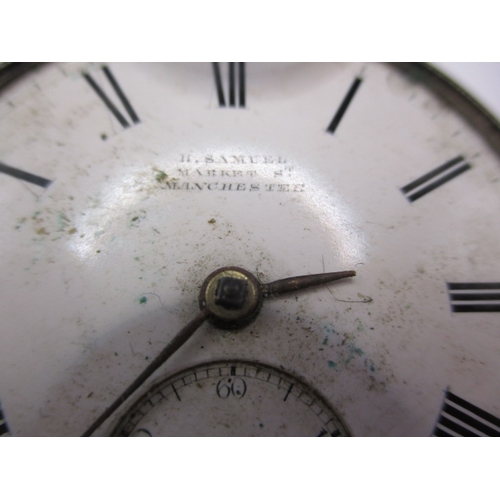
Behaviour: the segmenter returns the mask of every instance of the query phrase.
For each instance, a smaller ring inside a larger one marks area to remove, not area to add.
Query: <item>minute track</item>
[[[304,382],[278,368],[259,363],[240,360],[216,361],[192,367],[171,376],[152,387],[148,390],[149,397],[155,398],[155,405],[151,406],[148,399],[142,398],[132,405],[121,418],[111,435],[118,436],[139,435],[145,428],[152,436],[165,435],[175,435],[196,436],[205,435],[199,427],[186,428],[180,433],[177,426],[182,422],[178,417],[187,419],[201,405],[205,407],[204,416],[207,429],[211,429],[210,435],[258,436],[275,435],[317,435],[318,425],[322,430],[324,436],[349,436],[348,430],[335,412],[326,402],[323,397]],[[225,412],[230,409],[240,411],[239,425],[227,426],[227,416]],[[235,377],[231,375],[233,367],[236,373],[236,378],[234,382],[244,388],[243,393],[237,393],[235,388],[227,389],[228,377]],[[268,413],[259,411],[262,398],[273,402],[274,412]],[[187,382],[177,390],[182,398],[178,399],[171,388],[184,377]],[[201,373],[207,377],[193,376]],[[292,411],[294,417],[286,418]],[[287,427],[279,425],[287,421]],[[156,398],[156,394],[161,394],[160,399]]]

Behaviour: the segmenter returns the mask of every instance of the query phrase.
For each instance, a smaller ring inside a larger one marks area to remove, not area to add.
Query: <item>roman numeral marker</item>
[[[12,167],[7,165],[0,162],[0,172],[11,176],[24,181],[46,188],[52,183],[52,181],[36,175],[30,173],[17,168]]]
[[[438,437],[443,437],[464,436],[468,437],[483,436],[500,436],[500,419],[446,390],[445,399],[439,417],[438,421],[432,435]]]
[[[102,101],[124,128],[131,127],[128,121],[108,97],[98,84],[94,80],[89,73],[83,73],[83,76]],[[102,70],[129,116],[133,123],[140,123],[139,118],[116,80],[108,66],[103,66]]]
[[[245,108],[245,63],[241,62],[238,63],[230,62],[228,64],[228,99],[229,107],[236,107]],[[212,65],[219,105],[221,107],[226,107],[226,100],[219,63],[213,61]]]
[[[10,430],[7,423],[1,407],[0,405],[0,437],[3,437],[10,436]]]
[[[452,159],[440,166],[434,169],[410,183],[400,189],[409,201],[412,202],[418,199],[456,177],[462,173],[470,169],[471,167],[467,162],[466,164],[464,157],[460,155]]]
[[[493,283],[448,283],[447,286],[452,312],[462,313],[475,312],[500,312],[500,282]]]
[[[334,133],[348,108],[358,89],[362,82],[361,78],[357,77],[352,84],[341,104],[334,116],[330,124],[327,129],[330,134]]]

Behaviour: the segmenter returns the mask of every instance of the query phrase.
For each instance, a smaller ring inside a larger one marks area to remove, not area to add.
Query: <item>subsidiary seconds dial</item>
[[[157,384],[124,415],[112,434],[119,436],[266,436],[348,436],[347,430],[328,403],[313,389],[289,374],[271,367],[251,362],[228,361],[209,363],[190,368]],[[200,410],[204,416],[200,422]]]

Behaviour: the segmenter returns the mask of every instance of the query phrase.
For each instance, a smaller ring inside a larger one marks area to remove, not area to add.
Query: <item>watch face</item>
[[[200,314],[200,287],[216,269],[238,266],[264,284],[289,277],[339,271],[355,271],[355,277],[264,298],[251,321],[230,330],[208,320],[95,429],[94,435],[236,435],[385,436],[500,435],[500,271],[495,258],[499,255],[500,169],[499,126],[445,79],[425,65],[390,65],[374,63],[288,64],[205,63],[201,64],[64,64],[6,67],[0,73],[0,173],[1,211],[0,392],[2,433],[20,436],[70,436],[83,434],[187,324]],[[222,308],[239,309],[239,294],[247,294],[233,274],[209,289]]]

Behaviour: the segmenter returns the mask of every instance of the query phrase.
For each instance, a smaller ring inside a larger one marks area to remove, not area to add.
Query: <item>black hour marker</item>
[[[0,405],[0,437],[10,436],[10,430],[7,423],[1,407]]]
[[[236,107],[245,108],[245,63],[241,62],[237,63],[231,62],[228,65],[228,98],[227,100],[230,107]],[[220,107],[226,107],[226,101],[219,63],[213,61],[212,65],[219,104]]]
[[[471,167],[465,160],[463,156],[458,156],[436,168],[412,182],[401,188],[401,191],[411,203],[414,201],[444,184],[464,172],[471,168]]]
[[[292,385],[291,383],[284,398],[284,401],[286,401],[294,386],[293,382]]]
[[[0,162],[0,172],[11,176],[21,180],[26,181],[39,186],[46,188],[52,183],[52,181],[36,175],[27,172],[17,168],[11,167],[7,165]]]
[[[83,73],[84,77],[89,84],[106,106],[112,113],[124,128],[128,128],[130,125],[126,118],[122,114],[94,80],[88,73]],[[133,123],[139,123],[140,121],[136,113],[116,80],[110,70],[108,66],[103,66],[103,71],[112,87],[128,114]]]
[[[445,399],[439,417],[438,421],[432,435],[439,437],[466,436],[466,437],[485,436],[500,436],[500,419],[446,390]]]
[[[500,312],[500,282],[493,283],[448,283],[447,285],[452,312],[462,313],[465,312]]]
[[[352,84],[350,88],[333,118],[330,124],[327,129],[327,132],[333,134],[337,128],[346,111],[357,91],[359,87],[362,82],[361,78],[357,77]]]

